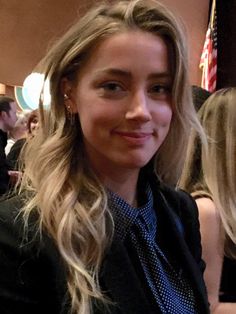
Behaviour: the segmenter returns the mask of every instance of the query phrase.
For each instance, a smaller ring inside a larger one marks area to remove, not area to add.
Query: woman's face
[[[27,118],[25,117],[21,117],[16,123],[17,129],[17,133],[18,131],[19,135],[22,135],[26,136],[27,128]]]
[[[35,136],[35,134],[38,128],[38,118],[35,116],[30,123],[30,133],[33,135],[31,136]]]
[[[84,139],[85,148],[90,161],[96,170],[111,169],[139,169],[147,164],[162,144],[168,133],[172,117],[171,95],[172,83],[167,47],[162,38],[149,33],[138,31],[131,31],[115,35],[105,40],[95,49],[90,58],[80,71],[76,88],[72,90],[71,98],[77,107]]]

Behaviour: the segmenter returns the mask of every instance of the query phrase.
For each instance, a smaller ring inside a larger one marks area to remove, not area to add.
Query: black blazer
[[[10,177],[8,174],[8,170],[11,170],[8,163],[6,159],[5,148],[7,144],[7,133],[2,131],[0,128],[0,196],[7,192],[8,192],[10,183]]]
[[[17,214],[22,205],[21,197],[17,196],[0,204],[0,314],[16,314],[20,313],[29,314],[66,314],[68,310],[68,300],[66,282],[66,271],[59,253],[53,242],[47,235],[43,233],[41,241],[35,231],[35,223],[37,216],[31,218],[31,226],[28,236],[28,241],[22,241],[23,224],[22,217]],[[158,213],[158,219],[161,223],[163,235],[163,240],[171,251],[177,255],[186,271],[195,290],[201,314],[209,313],[206,291],[202,275],[204,264],[201,258],[201,249],[198,216],[196,204],[189,195],[182,191],[177,192],[154,181],[152,188],[155,192],[154,203]],[[110,308],[112,314],[154,314],[142,284],[136,273],[126,247],[115,237],[104,259],[100,275],[100,282],[103,289],[114,303]],[[99,314],[107,313],[105,309],[96,308],[94,313]]]

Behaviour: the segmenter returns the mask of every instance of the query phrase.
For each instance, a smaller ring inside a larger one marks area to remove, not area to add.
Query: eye
[[[104,91],[113,92],[118,92],[123,90],[122,86],[118,83],[114,82],[105,82],[107,83],[103,83],[101,86],[101,89],[102,87]]]
[[[107,81],[98,85],[98,88],[100,96],[105,98],[120,99],[124,97],[126,95],[127,91],[126,87],[122,83],[114,81]]]
[[[160,94],[164,94],[168,93],[169,94],[171,93],[171,89],[170,86],[166,85],[165,85],[155,84],[157,85],[153,85],[150,89],[149,92],[154,93]]]
[[[149,95],[154,99],[161,100],[168,100],[170,99],[172,90],[170,85],[160,84],[155,84],[151,86],[148,91]]]

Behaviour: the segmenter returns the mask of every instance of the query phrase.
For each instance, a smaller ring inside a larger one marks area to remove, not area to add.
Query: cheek
[[[155,118],[156,122],[159,122],[159,125],[163,127],[168,127],[170,124],[172,119],[173,111],[172,113],[172,108],[169,106],[164,106],[160,108],[155,112]]]
[[[87,128],[91,129],[100,128],[100,127],[108,125],[118,116],[117,109],[108,106],[104,104],[104,102],[96,100],[92,101],[90,100],[84,107],[82,102],[78,107],[77,105],[78,115],[82,129],[87,129]]]
[[[89,108],[87,110],[81,109],[83,108],[78,108],[78,115],[82,132],[83,136],[86,138],[93,136],[96,134],[97,124],[97,118],[94,114]]]

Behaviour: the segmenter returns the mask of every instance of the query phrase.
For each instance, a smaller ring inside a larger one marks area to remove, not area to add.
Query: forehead
[[[84,69],[88,71],[95,70],[99,71],[111,67],[130,67],[131,62],[135,61],[137,70],[140,66],[144,66],[155,69],[161,72],[166,72],[169,68],[169,57],[168,46],[162,37],[148,32],[140,31],[124,31],[124,32],[110,36],[101,42],[92,51],[89,58],[86,63]]]
[[[38,120],[38,119],[37,115],[32,115],[29,119],[30,123],[33,122],[37,122]]]

